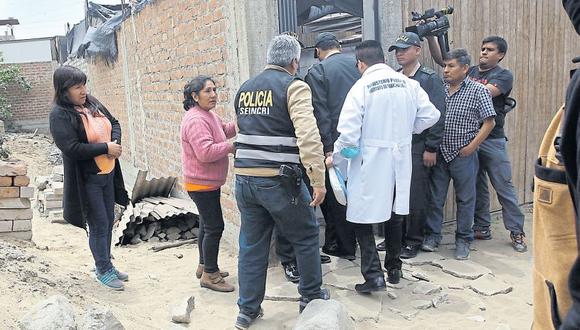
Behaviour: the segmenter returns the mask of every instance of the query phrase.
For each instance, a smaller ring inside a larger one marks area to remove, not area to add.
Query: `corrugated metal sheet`
[[[176,177],[156,178],[150,179],[152,180],[147,180],[147,171],[140,170],[137,176],[135,184],[132,191],[131,201],[134,204],[147,197],[169,197],[169,195],[174,186],[177,179]]]
[[[279,33],[286,32],[297,32],[298,22],[297,24],[297,19],[296,0],[278,0],[279,27]]]

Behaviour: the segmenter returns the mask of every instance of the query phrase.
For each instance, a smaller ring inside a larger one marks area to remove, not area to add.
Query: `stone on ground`
[[[432,264],[442,269],[442,271],[456,277],[461,278],[467,279],[474,280],[486,274],[490,274],[491,270],[479,264],[469,260],[462,261],[449,259],[432,261],[434,263]]]
[[[347,307],[341,303],[335,300],[324,300],[318,299],[310,302],[306,307],[299,317],[293,330],[354,330],[355,328],[353,322],[349,316]]]
[[[417,284],[415,288],[412,290],[413,294],[417,294],[428,295],[440,292],[442,290],[442,286],[440,285],[435,284],[427,282],[422,282]]]
[[[20,330],[77,330],[73,306],[67,298],[61,295],[54,295],[40,302],[19,321]]]
[[[505,294],[509,293],[513,290],[512,286],[490,274],[488,274],[466,285],[469,288],[479,294],[486,296],[492,296],[500,294]]]
[[[100,306],[91,305],[85,314],[84,322],[80,330],[124,330],[125,328],[120,322],[113,314],[110,310]]]
[[[178,305],[173,308],[172,313],[172,321],[176,323],[190,323],[191,319],[191,313],[195,306],[195,296],[191,296],[186,298]]]

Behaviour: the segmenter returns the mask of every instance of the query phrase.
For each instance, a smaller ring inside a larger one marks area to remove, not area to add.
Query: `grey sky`
[[[57,35],[64,35],[66,31],[65,27],[68,21],[72,26],[84,18],[84,6],[85,0],[0,0],[0,19],[5,19],[12,17],[19,20],[20,25],[14,26],[14,32],[16,39],[22,39],[44,37],[49,37]],[[121,3],[121,0],[96,0],[92,2],[103,4],[114,4]],[[6,30],[6,26],[0,26],[0,34],[3,35]]]

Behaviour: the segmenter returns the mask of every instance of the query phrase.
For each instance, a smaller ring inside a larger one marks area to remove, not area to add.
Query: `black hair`
[[[489,36],[482,40],[482,45],[488,43],[494,43],[497,47],[499,52],[505,54],[507,53],[508,46],[506,41],[504,38],[497,36]]]
[[[316,46],[316,48],[320,48],[323,52],[324,51],[332,49],[339,49],[340,47],[340,42],[336,39],[332,39],[330,40],[326,40],[319,42]]]
[[[356,59],[364,63],[368,66],[371,66],[378,63],[384,63],[384,53],[381,45],[379,41],[373,40],[365,40],[355,47],[356,55]]]
[[[471,58],[466,49],[460,48],[456,49],[454,49],[448,52],[446,57],[445,60],[451,60],[456,59],[459,64],[469,66],[471,63]]]
[[[205,75],[198,75],[188,82],[184,87],[184,97],[183,106],[185,111],[187,111],[191,108],[196,106],[197,102],[193,98],[191,94],[193,93],[198,94],[204,87],[207,81],[212,81],[215,85],[215,81],[209,76]]]
[[[68,89],[79,84],[85,85],[87,81],[87,77],[85,73],[76,67],[68,65],[64,65],[56,69],[53,75],[53,84],[55,92],[54,95],[54,103],[59,106],[67,110],[73,110],[75,105],[70,100],[68,94]],[[100,103],[93,95],[87,95],[85,103],[83,106],[88,109],[93,117],[102,116],[104,115],[99,112]]]

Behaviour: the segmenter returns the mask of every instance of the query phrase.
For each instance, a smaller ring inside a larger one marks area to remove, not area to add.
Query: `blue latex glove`
[[[357,147],[349,147],[342,149],[341,152],[340,152],[343,157],[349,159],[356,157],[360,153],[360,149]]]

